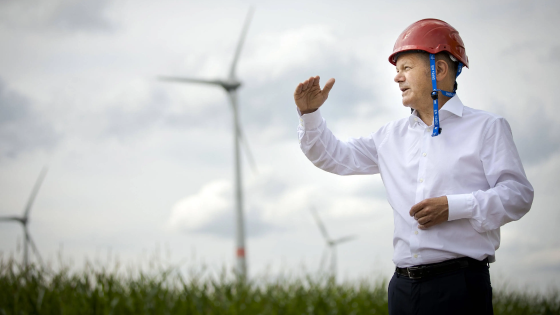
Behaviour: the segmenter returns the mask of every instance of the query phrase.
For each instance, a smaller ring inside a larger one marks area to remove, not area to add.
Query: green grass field
[[[245,282],[236,281],[235,277],[225,270],[215,277],[209,276],[199,270],[186,276],[174,269],[153,268],[160,270],[153,273],[134,271],[123,272],[116,268],[110,271],[104,267],[94,267],[88,263],[81,272],[73,272],[67,267],[55,272],[32,266],[26,269],[11,261],[0,261],[0,314],[387,314],[387,304],[386,281],[363,281],[339,284],[324,277],[313,276],[291,277],[285,276],[272,279],[260,278]],[[495,290],[494,299],[495,314],[560,314],[560,298],[558,292],[551,292],[545,296]]]

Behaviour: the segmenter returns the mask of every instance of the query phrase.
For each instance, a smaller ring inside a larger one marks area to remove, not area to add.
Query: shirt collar
[[[447,111],[459,117],[462,117],[464,105],[462,103],[457,94],[454,96],[446,102],[444,106],[439,110],[441,111]]]
[[[462,103],[457,94],[448,100],[440,110],[440,121],[452,115],[452,114],[459,117],[462,117],[464,105]],[[420,119],[418,115],[416,110],[414,110],[409,117],[409,122],[411,126]]]

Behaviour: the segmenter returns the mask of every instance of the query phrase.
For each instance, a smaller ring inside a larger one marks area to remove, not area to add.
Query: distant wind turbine
[[[24,250],[23,263],[26,268],[29,262],[28,250],[28,246],[31,245],[36,257],[41,265],[43,265],[43,262],[39,252],[34,242],[29,233],[27,225],[29,222],[29,214],[37,194],[47,172],[47,168],[45,166],[41,172],[34,186],[25,208],[24,213],[22,217],[8,216],[0,217],[0,221],[14,221],[19,222],[22,224],[24,232]]]
[[[227,92],[233,113],[234,142],[235,184],[236,214],[236,269],[239,276],[246,280],[247,268],[245,253],[245,237],[243,213],[243,205],[242,178],[240,162],[240,142],[244,145],[251,168],[256,172],[255,163],[250,150],[245,136],[240,126],[238,116],[238,111],[237,90],[242,84],[236,76],[236,67],[248,29],[253,12],[253,8],[250,8],[236,49],[229,73],[229,76],[225,79],[210,80],[193,78],[179,77],[171,77],[165,76],[159,77],[160,80],[173,82],[207,84],[220,86]]]
[[[336,246],[342,243],[350,241],[357,238],[357,236],[347,236],[339,238],[335,240],[331,239],[315,208],[311,206],[311,212],[326,243],[326,247],[322,254],[320,266],[320,270],[325,270],[325,265],[328,253],[330,253],[330,269],[331,275],[334,279],[336,277],[337,265],[337,261]]]

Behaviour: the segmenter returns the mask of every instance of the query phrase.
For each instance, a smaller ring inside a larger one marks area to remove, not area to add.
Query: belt
[[[453,259],[437,263],[432,264],[420,265],[404,268],[396,267],[396,273],[400,275],[414,280],[426,278],[441,274],[448,272],[470,267],[489,267],[488,257],[481,261],[468,257],[463,257],[461,258]]]

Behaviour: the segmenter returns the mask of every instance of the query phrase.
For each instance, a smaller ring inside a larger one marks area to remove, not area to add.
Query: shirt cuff
[[[323,121],[323,119],[320,113],[320,109],[318,109],[312,113],[304,114],[300,117],[300,121],[304,129],[307,130],[317,129]]]
[[[472,218],[472,212],[474,201],[473,203],[474,196],[471,194],[456,194],[454,195],[447,195],[448,205],[449,206],[448,213],[448,221],[452,221],[454,220],[468,218]]]

